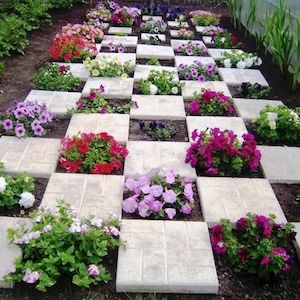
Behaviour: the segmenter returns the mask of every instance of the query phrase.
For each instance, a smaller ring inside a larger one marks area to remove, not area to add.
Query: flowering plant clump
[[[41,208],[30,214],[31,218],[32,228],[28,229],[24,226],[14,229],[9,229],[8,235],[12,242],[20,246],[23,253],[21,257],[16,260],[14,268],[10,270],[5,279],[9,281],[24,282],[28,284],[34,284],[37,290],[45,292],[50,287],[56,284],[62,275],[66,274],[71,275],[73,284],[82,287],[87,287],[102,282],[106,283],[111,280],[111,276],[104,266],[105,260],[111,251],[125,244],[119,238],[120,223],[117,219],[111,218],[105,222],[97,217],[80,220],[76,211],[68,205],[62,202],[58,203],[57,209],[45,208]]]
[[[169,20],[173,20],[177,18],[184,12],[183,8],[179,6],[175,6],[171,7],[170,6],[166,4],[158,3],[159,2],[155,0],[153,1],[147,1],[147,3],[138,3],[137,6],[141,10],[143,14],[154,16],[158,16],[156,15],[162,16],[168,19]]]
[[[142,23],[141,26],[142,31],[150,33],[163,33],[166,31],[167,25],[163,20],[149,20],[147,21]]]
[[[242,47],[242,43],[238,43],[237,39],[234,35],[230,33],[226,30],[222,31],[224,32],[219,32],[212,35],[212,42],[215,47],[221,49],[231,49],[240,48]]]
[[[113,24],[121,26],[131,26],[135,23],[137,22],[137,18],[141,15],[141,11],[138,9],[134,7],[130,7],[124,6],[115,11],[113,17],[112,15],[112,20],[111,20]]]
[[[125,52],[125,48],[122,43],[116,43],[110,42],[108,45],[108,50],[111,52],[123,53]]]
[[[70,173],[74,173],[78,172],[82,173],[105,174],[110,174],[115,170],[119,170],[122,166],[124,159],[128,154],[128,150],[116,142],[113,137],[105,132],[102,132],[97,134],[89,133],[84,133],[75,136],[62,139],[61,144],[61,148],[60,167]]]
[[[221,16],[207,11],[198,10],[194,11],[190,11],[191,21],[194,26],[200,25],[198,26],[204,26],[217,25],[221,22],[220,21]]]
[[[295,238],[296,233],[293,231],[294,227],[291,223],[283,224],[279,224],[275,222],[275,216],[271,215],[268,217],[261,215],[256,215],[252,213],[248,213],[246,217],[242,217],[235,223],[234,230],[229,219],[225,219],[221,220],[221,225],[214,226],[211,231],[211,239],[214,252],[219,255],[224,255],[237,273],[246,271],[251,274],[257,274],[260,278],[264,278],[268,279],[271,275],[278,275],[289,271],[292,264],[292,258],[288,250],[292,248],[292,242]]]
[[[84,64],[90,72],[93,77],[120,77],[123,79],[127,78],[128,76],[132,76],[134,71],[134,65],[132,61],[130,60],[126,61],[122,64],[119,58],[113,58],[103,57],[105,58],[91,60],[90,58],[89,58],[83,62]]]
[[[177,33],[177,37],[181,39],[193,39],[194,37],[194,32],[192,30],[184,29],[186,28],[182,28],[178,30]]]
[[[209,90],[202,89],[201,93],[194,92],[194,100],[190,103],[189,107],[191,114],[211,115],[216,116],[230,115],[234,112],[233,99],[227,96],[223,93]]]
[[[226,52],[226,51],[222,53],[222,57],[220,61],[222,65],[226,68],[236,67],[240,69],[251,68],[251,67],[260,66],[262,63],[262,59],[257,56],[251,53],[247,53],[241,50],[232,50],[232,52]]]
[[[80,78],[76,77],[72,74],[70,70],[70,66],[47,63],[41,68],[40,68],[33,78],[33,82],[37,88],[46,90],[57,91],[77,91],[81,83]]]
[[[162,122],[153,121],[149,121],[145,122],[143,121],[139,123],[140,127],[140,129],[144,131],[151,138],[158,141],[163,140],[170,140],[176,135],[177,131],[174,127],[168,127]]]
[[[194,63],[190,65],[182,64],[181,63],[178,67],[178,71],[180,79],[187,80],[197,80],[201,82],[208,81],[214,81],[219,79],[218,73],[217,72],[217,68],[216,64],[212,63],[206,64],[208,65],[203,65],[198,61],[194,61]]]
[[[24,174],[19,175],[15,178],[9,175],[4,175],[4,167],[2,163],[0,163],[0,208],[9,208],[17,204],[26,209],[32,207],[35,201],[35,197],[32,193],[34,189],[34,179],[24,173]]]
[[[69,113],[102,113],[100,114],[109,113],[123,113],[128,114],[130,110],[131,106],[131,103],[126,104],[122,105],[115,105],[110,103],[106,100],[104,98],[102,94],[105,90],[104,86],[101,85],[98,89],[91,89],[90,94],[86,97],[81,98],[81,99],[76,102],[76,108],[69,110]]]
[[[149,75],[147,79],[146,80],[142,80],[139,82],[139,86],[142,93],[142,94],[151,95],[157,95],[155,94],[162,95],[177,95],[181,93],[181,89],[183,85],[182,83],[176,82],[176,80],[174,80],[174,72],[172,72],[164,70],[161,71],[151,70]]]
[[[191,180],[187,178],[175,173],[171,170],[164,172],[161,176],[159,173],[159,169],[152,169],[149,173],[135,178],[130,177],[125,180],[125,193],[126,197],[123,202],[123,210],[127,213],[134,214],[138,214],[140,217],[145,218],[152,216],[156,218],[164,218],[166,215],[169,219],[173,219],[176,215],[181,215],[183,216],[190,215],[194,206],[194,198],[193,185]]]
[[[101,1],[96,4],[96,8],[99,9],[104,8],[108,9],[113,12],[114,11],[120,8],[119,4],[111,0],[105,0]]]
[[[89,10],[86,16],[86,17],[88,21],[93,20],[97,20],[101,22],[108,22],[111,20],[112,16],[112,14],[110,10],[104,7],[102,8],[98,8]]]
[[[68,36],[72,36],[80,38],[83,38],[92,43],[99,42],[103,39],[104,34],[102,30],[92,25],[86,24],[70,24],[70,23],[65,26],[63,26],[60,32],[56,34],[56,38],[61,37],[66,35]]]
[[[294,110],[287,107],[285,105],[275,106],[268,105],[262,110],[257,118],[252,123],[254,132],[257,137],[261,140],[266,143],[272,143],[277,142],[284,143],[297,142],[300,137],[300,112],[299,108]]]
[[[155,36],[149,36],[149,37],[145,42],[146,44],[153,45],[161,45],[162,43],[162,41],[158,35],[153,35]]]
[[[215,175],[226,176],[239,175],[250,170],[253,171],[257,169],[259,165],[261,154],[257,147],[253,135],[249,134],[243,134],[243,140],[242,145],[233,131],[221,131],[218,127],[199,132],[196,128],[192,133],[192,139],[194,142],[187,151],[186,155],[185,162],[190,164],[192,167],[196,167],[199,171],[211,176],[217,176]]]
[[[175,49],[175,52],[185,55],[192,56],[197,56],[205,54],[207,51],[207,49],[203,43],[202,43],[190,41],[188,43],[184,43]]]
[[[14,135],[19,138],[27,136],[42,136],[46,134],[46,130],[43,126],[47,125],[48,123],[52,122],[52,114],[48,110],[45,105],[40,105],[36,103],[32,102],[22,102],[14,101],[12,107],[6,110],[5,114],[0,116],[0,132],[5,135]]]
[[[208,35],[210,36],[212,35],[216,35],[218,33],[222,33],[224,32],[224,28],[217,26],[209,26],[204,29],[202,34],[204,35]]]
[[[253,84],[252,84],[249,82],[243,82],[239,88],[238,87],[237,97],[245,98],[258,99],[263,99],[267,97],[271,89],[270,87],[265,87],[257,83]]]
[[[72,62],[80,62],[88,57],[95,57],[97,50],[95,44],[81,37],[76,37],[72,35],[62,35],[64,36],[55,37],[52,42],[50,50],[51,58],[57,61]]]

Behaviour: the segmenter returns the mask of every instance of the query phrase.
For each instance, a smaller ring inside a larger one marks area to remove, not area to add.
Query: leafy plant
[[[183,39],[193,39],[194,37],[194,32],[192,30],[184,29],[186,28],[182,28],[178,30],[177,33],[177,37]]]
[[[167,27],[167,23],[162,20],[155,20],[151,19],[147,21],[142,23],[141,26],[142,31],[150,33],[163,33],[165,32]]]
[[[227,68],[236,67],[240,69],[250,68],[253,67],[262,65],[262,61],[259,57],[252,53],[247,53],[243,51],[239,50],[232,50],[231,52],[225,51],[222,54],[222,58],[220,59],[220,63],[222,63],[226,69]]]
[[[92,19],[93,20],[98,20],[104,22],[108,22],[111,20],[112,16],[112,14],[108,8],[103,7],[101,8],[97,8],[89,10],[86,16],[86,17],[88,21]]]
[[[156,36],[151,36],[147,39],[149,40],[144,41],[147,43],[145,44],[156,45],[160,45],[162,44],[162,40],[160,39],[158,35],[154,35]]]
[[[139,123],[140,127],[141,131],[142,130],[151,138],[158,141],[165,140],[170,140],[177,134],[177,130],[173,127],[170,127],[166,126],[163,122],[151,121],[143,121]]]
[[[190,65],[180,64],[178,67],[178,72],[180,79],[187,80],[197,80],[201,82],[206,81],[214,81],[219,79],[219,75],[218,74],[216,65],[213,63],[211,63],[204,65],[201,64],[200,61],[194,61],[194,63]]]
[[[249,82],[243,82],[239,88],[238,89],[236,97],[244,98],[257,99],[263,99],[267,97],[268,97],[269,93],[270,93],[271,89],[270,87],[266,87],[262,86],[259,84],[258,83],[252,84]]]
[[[176,214],[185,216],[191,214],[194,206],[194,199],[193,184],[190,180],[175,173],[171,170],[165,172],[161,175],[159,174],[159,170],[153,169],[148,173],[136,178],[132,177],[127,178],[125,182],[125,198],[123,201],[123,211],[132,214],[138,214],[141,218],[146,218],[153,215],[155,219],[163,218],[166,216],[170,219],[174,218]]]
[[[161,65],[158,59],[156,58],[152,58],[148,60],[147,65],[161,66],[159,65]]]
[[[257,118],[252,123],[255,134],[262,140],[266,143],[272,143],[276,142],[285,143],[295,142],[299,140],[300,134],[300,124],[299,111],[293,110],[283,105],[277,106],[272,106],[268,105],[262,110]]]
[[[268,217],[261,215],[256,215],[252,213],[248,213],[246,217],[240,218],[235,224],[234,230],[230,219],[225,219],[221,220],[221,225],[214,226],[211,231],[211,239],[214,252],[219,255],[225,255],[227,259],[236,272],[247,272],[251,274],[256,274],[261,278],[269,279],[271,275],[278,275],[289,271],[292,264],[292,259],[288,251],[292,248],[292,242],[295,238],[296,233],[293,231],[294,227],[291,223],[283,224],[275,223],[275,216],[271,215]]]
[[[247,35],[248,31],[251,35],[253,27],[256,21],[256,0],[250,0],[249,5],[249,7],[247,11],[246,12],[247,16],[246,14],[245,29],[245,35]]]
[[[70,67],[66,65],[61,65],[55,64],[47,63],[41,68],[40,68],[33,78],[33,82],[37,88],[46,90],[57,91],[76,91],[81,84],[81,80],[73,75],[70,70]]]
[[[219,32],[213,35],[212,38],[212,42],[215,47],[219,49],[234,49],[239,48],[243,45],[242,44],[237,42],[237,38],[226,30],[223,31],[225,32]]]
[[[4,77],[5,71],[5,66],[3,62],[0,62],[0,80]]]
[[[20,227],[15,229],[9,229],[8,234],[11,241],[21,247],[23,253],[21,257],[16,260],[15,269],[11,273],[6,276],[6,280],[11,281],[24,282],[28,284],[35,284],[37,289],[44,292],[56,283],[62,275],[67,274],[71,275],[73,284],[82,287],[88,287],[99,282],[107,283],[111,278],[104,265],[105,259],[113,249],[117,248],[124,244],[119,238],[120,222],[115,219],[109,219],[106,223],[96,217],[83,220],[79,220],[77,212],[64,202],[60,201],[56,210],[42,208],[32,213],[31,218],[32,228],[29,230],[24,227]]]
[[[220,18],[221,16],[210,12],[208,11],[197,10],[195,11],[190,11],[191,21],[194,26],[203,26],[218,25],[220,22]]]

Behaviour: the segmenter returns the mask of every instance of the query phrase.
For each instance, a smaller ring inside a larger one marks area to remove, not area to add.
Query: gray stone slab
[[[239,86],[244,82],[249,82],[252,84],[258,83],[265,87],[269,86],[268,82],[266,80],[260,70],[249,69],[245,69],[223,68],[218,68],[219,76],[220,74],[221,79],[225,81],[227,85],[234,86]]]
[[[116,98],[121,99],[130,99],[133,92],[133,85],[134,81],[133,78],[128,78],[124,79],[120,78],[111,78],[99,77],[95,77],[93,78],[89,78],[86,83],[82,92],[82,96],[88,96],[92,88],[99,88],[100,85],[102,85],[106,88],[102,94],[104,98],[108,99],[112,99]]]
[[[192,179],[196,179],[196,173],[195,169],[188,164],[186,164],[184,160],[187,149],[190,147],[190,143],[186,142],[168,142],[146,141],[128,141],[127,146],[129,153],[125,160],[125,165],[124,172],[125,176],[133,176],[139,174],[144,174],[148,172],[154,168],[162,168],[162,170],[176,170],[176,172],[184,176],[190,177]]]
[[[136,54],[134,53],[109,53],[101,52],[97,54],[96,58],[97,60],[106,59],[118,59],[122,64],[128,61],[132,61],[130,62],[134,65],[136,62]]]
[[[210,117],[202,116],[187,116],[187,127],[190,141],[193,141],[192,140],[191,136],[194,129],[198,129],[200,131],[206,130],[208,128],[218,128],[221,130],[233,130],[234,134],[235,133],[240,139],[244,133],[248,133],[246,127],[242,118],[236,117],[220,117],[212,116],[214,117],[208,116]]]
[[[165,60],[174,59],[174,52],[172,47],[168,46],[164,46],[148,45],[138,44],[136,54],[137,52],[137,58],[143,58],[147,59],[154,58]]]
[[[188,22],[184,22],[172,21],[168,21],[167,23],[169,27],[182,28],[187,28],[189,27]]]
[[[95,133],[106,132],[114,137],[117,142],[124,144],[128,141],[129,127],[129,115],[125,114],[96,114],[92,113],[90,114],[73,114],[65,136],[71,136],[75,135],[79,133]]]
[[[196,27],[196,31],[202,34],[206,31],[209,30],[211,30],[218,27],[212,26],[196,26],[195,29]]]
[[[194,44],[199,44],[204,48],[206,48],[205,43],[204,45],[203,41],[199,40],[184,40],[176,39],[172,39],[170,40],[171,46],[172,46],[174,50],[178,48],[178,47],[183,45],[184,44],[189,44],[187,43],[192,42]]]
[[[283,105],[283,102],[278,100],[273,100],[253,99],[239,98],[235,98],[233,99],[235,108],[239,116],[243,118],[243,119],[247,121],[251,121],[258,117],[261,110],[265,108],[268,105],[276,106]]]
[[[144,95],[132,95],[132,101],[137,103],[137,108],[132,107],[130,113],[131,118],[138,119],[156,119],[181,120],[185,120],[186,116],[183,98],[182,96],[164,96],[156,95],[152,96]]]
[[[300,257],[300,222],[294,222],[292,223],[295,227],[295,229],[294,229],[296,233],[297,233],[295,238],[296,240],[294,242],[294,246],[295,246],[297,253],[299,259]]]
[[[208,36],[203,36],[202,38],[203,42],[207,45],[213,45],[213,42],[212,37]]]
[[[69,109],[75,107],[76,103],[81,97],[81,93],[75,92],[67,92],[39,90],[31,90],[27,97],[26,97],[25,101],[36,102],[41,105],[46,104],[50,111],[56,116],[61,117],[65,115]]]
[[[60,143],[60,139],[44,138],[25,138],[19,139],[15,137],[2,136],[0,139],[0,161],[4,163],[6,172],[13,175],[25,172],[34,177],[49,178],[51,174],[55,171],[59,155]]]
[[[276,221],[279,223],[286,222],[285,216],[269,182],[267,179],[249,178],[231,178],[227,177],[223,178],[219,177],[197,177],[197,183],[198,191],[200,198],[201,206],[205,222],[207,222],[209,227],[219,224],[222,218],[227,218],[234,222],[249,212],[266,215],[273,214],[277,216]]]
[[[141,33],[141,40],[143,41],[147,41],[152,37],[157,37],[163,42],[167,41],[166,40],[166,38],[165,34],[157,34],[145,33]]]
[[[127,240],[128,244],[127,248],[120,248],[118,258],[116,285],[117,292],[146,292],[181,293],[214,294],[218,293],[218,280],[212,251],[210,242],[208,229],[206,223],[200,222],[166,221],[144,220],[123,220],[123,226],[121,230],[121,238]]]
[[[175,56],[175,66],[177,67],[181,64],[188,65],[192,65],[195,61],[199,61],[201,65],[211,64],[215,64],[215,60],[210,57],[196,56]]]
[[[15,244],[11,244],[7,236],[7,230],[10,228],[15,228],[22,225],[29,229],[31,228],[29,219],[25,218],[10,217],[6,217],[0,216],[0,255],[1,259],[0,268],[0,288],[8,289],[9,288],[13,288],[14,283],[12,282],[5,281],[4,278],[14,267],[14,263],[16,259],[22,255],[22,251],[20,247]]]
[[[155,16],[147,15],[143,15],[142,18],[143,21],[154,20],[162,20],[162,16]]]
[[[130,27],[110,27],[108,31],[108,34],[125,34],[123,35],[131,34],[132,32],[132,28]]]
[[[174,72],[174,77],[173,81],[174,83],[178,83],[179,82],[178,71],[177,73],[177,68],[173,67],[163,66],[143,65],[137,64],[135,68],[134,77],[134,81],[146,80],[148,77],[151,71],[152,70],[161,71],[166,70],[164,71]]]
[[[112,42],[113,44],[117,44],[121,43],[123,46],[128,47],[132,47],[136,48],[138,41],[138,37],[136,36],[121,36],[109,35],[105,35],[101,43],[102,46],[107,46]]]
[[[75,207],[81,217],[85,218],[91,215],[104,219],[108,219],[112,213],[121,219],[122,211],[123,190],[124,184],[124,176],[116,175],[105,175],[83,174],[75,174],[53,173],[50,178],[45,192],[42,201],[41,205],[55,208],[57,203],[57,199],[64,199],[65,202]]]
[[[262,154],[261,163],[262,169],[265,176],[271,183],[290,183],[288,184],[296,183],[300,183],[300,152],[299,147],[263,146],[258,147]]]
[[[210,56],[215,60],[220,60],[222,57],[224,52],[225,53],[230,53],[239,51],[241,53],[245,52],[243,50],[235,49],[220,49],[212,48],[208,48],[208,50],[207,51]]]
[[[208,81],[204,82],[194,81],[180,81],[184,83],[184,85],[182,89],[182,94],[185,100],[186,99],[193,99],[194,97],[194,93],[197,92],[201,92],[202,89],[208,89],[219,92],[222,92],[227,96],[231,97],[230,91],[229,91],[228,87],[224,81]]]
[[[70,70],[73,75],[80,78],[81,81],[86,81],[90,74],[89,70],[88,70],[84,64],[80,63],[63,63],[53,62],[56,64],[61,65],[65,65],[70,66]]]

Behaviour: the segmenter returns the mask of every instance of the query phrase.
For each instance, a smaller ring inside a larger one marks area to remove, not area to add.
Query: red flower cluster
[[[64,138],[61,142],[61,150],[60,167],[71,173],[79,172],[84,173],[86,172],[96,174],[110,174],[115,170],[120,169],[125,158],[128,154],[128,150],[124,147],[118,144],[111,135],[109,135],[105,132],[97,134],[90,133],[88,134],[84,133],[79,136],[69,137]]]
[[[74,35],[62,35],[53,39],[52,44],[50,50],[51,58],[57,61],[71,62],[81,61],[87,57],[91,57],[96,55],[96,45],[83,38],[72,36]]]
[[[224,254],[226,251],[226,247],[223,241],[224,238],[223,233],[223,229],[222,225],[217,225],[213,227],[211,231],[211,238],[213,250],[218,254]]]

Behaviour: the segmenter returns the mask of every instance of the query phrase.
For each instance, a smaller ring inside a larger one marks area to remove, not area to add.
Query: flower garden
[[[30,83],[18,91],[10,87],[15,83],[8,70],[0,63],[0,116],[0,299],[112,299],[257,299],[296,299],[299,294],[300,222],[300,106],[297,91],[289,94],[287,85],[280,88],[275,84],[280,70],[262,50],[251,51],[251,38],[239,28],[229,0],[218,8],[211,5],[176,5],[159,1],[140,3],[106,0],[82,4],[77,1],[49,0],[30,0],[27,4],[3,2],[0,6],[3,26],[15,26],[17,42],[9,39],[0,52],[0,57],[8,67],[14,59],[24,60],[31,52],[30,42],[36,33],[43,35],[45,51],[30,70]],[[50,28],[52,12],[54,16],[50,37],[43,34],[43,28]],[[265,65],[272,66],[272,76]]]

